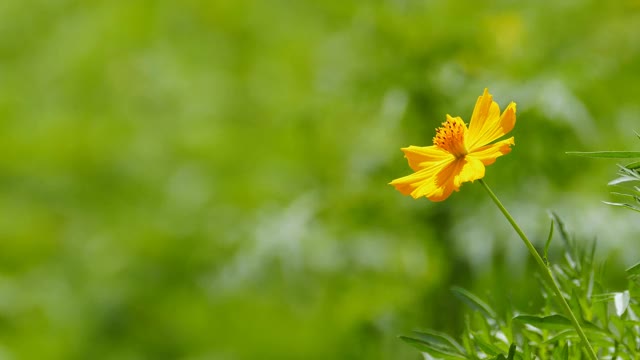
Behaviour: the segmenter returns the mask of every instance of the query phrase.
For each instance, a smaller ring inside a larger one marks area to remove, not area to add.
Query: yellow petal
[[[451,195],[453,191],[458,191],[463,183],[476,180],[484,177],[485,172],[485,168],[480,160],[466,157],[451,161],[443,165],[428,168],[404,178],[398,179],[393,182],[397,189],[405,194],[410,194],[413,198],[426,197],[432,201],[437,202],[445,200]]]
[[[483,95],[479,97],[473,112],[468,131],[465,137],[465,147],[471,151],[476,148],[483,146],[503,136],[512,130],[515,124],[516,118],[516,104],[511,102],[501,116],[498,104],[493,101],[486,88]]]
[[[485,174],[485,165],[478,159],[472,157],[466,156],[461,170],[458,175],[454,177],[453,183],[457,191],[461,185],[465,182],[472,182],[475,180],[483,178]]]
[[[514,137],[510,137],[510,138],[488,145],[476,149],[467,155],[468,159],[470,157],[480,160],[484,165],[489,165],[494,163],[497,157],[508,154],[511,150],[511,145],[514,145]]]
[[[451,159],[453,155],[438,147],[434,146],[421,147],[415,146],[408,146],[410,147],[400,149],[404,152],[410,166],[415,172],[428,166],[433,163]]]
[[[405,195],[411,195],[416,198],[424,196],[415,191],[422,186],[429,186],[429,184],[433,184],[436,176],[442,169],[447,167],[448,164],[452,162],[454,158],[452,157],[443,161],[434,163],[414,173],[394,180],[389,183],[395,187],[399,191]]]
[[[425,197],[432,201],[437,202],[442,201],[449,197],[455,188],[452,180],[455,175],[459,173],[461,166],[459,160],[455,160],[444,167],[428,180],[420,184],[411,194],[414,198]]]
[[[432,184],[426,184],[415,190],[412,194],[415,198],[421,197],[423,196],[434,202],[438,202],[446,200],[452,193],[454,189],[450,184],[446,184],[449,186],[436,186]]]

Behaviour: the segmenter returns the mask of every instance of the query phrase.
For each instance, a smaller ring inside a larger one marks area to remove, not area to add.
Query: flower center
[[[465,123],[459,118],[454,118],[447,115],[447,121],[443,122],[441,127],[436,129],[436,134],[433,140],[433,144],[452,154],[458,158],[465,156],[468,152],[464,144],[464,136],[467,130]]]

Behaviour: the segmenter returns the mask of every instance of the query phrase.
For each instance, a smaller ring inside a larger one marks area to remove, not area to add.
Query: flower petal
[[[476,148],[483,146],[503,136],[512,130],[515,124],[516,118],[516,104],[512,101],[501,115],[498,104],[492,100],[492,97],[485,88],[483,95],[479,97],[475,106],[469,125],[469,130],[466,135],[465,140],[466,148],[472,151]]]
[[[433,176],[430,180],[424,182],[410,194],[415,198],[422,197],[422,196],[426,197],[430,200],[436,202],[442,201],[449,197],[454,190],[458,190],[459,186],[455,187],[453,180],[461,171],[463,161],[460,159],[451,162],[444,167]]]
[[[445,200],[451,195],[453,191],[458,191],[463,183],[476,180],[484,177],[485,172],[485,168],[483,164],[480,160],[473,158],[465,157],[435,166],[424,169],[418,172],[403,178],[397,179],[390,183],[405,195],[410,195],[415,198],[426,197],[430,200],[436,202]]]
[[[485,165],[489,165],[494,163],[497,157],[508,154],[511,150],[511,146],[515,144],[514,137],[510,137],[510,138],[488,145],[476,149],[467,155],[467,158],[474,158],[479,160]]]
[[[415,198],[422,196],[414,191],[421,186],[434,183],[435,176],[455,158],[451,158],[444,161],[434,163],[412,174],[393,180],[389,184],[394,186],[399,191],[405,195],[411,195]]]
[[[436,202],[445,200],[451,195],[454,190],[458,191],[463,183],[476,180],[484,177],[485,172],[485,168],[481,161],[473,158],[465,157],[457,160],[450,164],[444,169],[438,173],[435,179],[435,188],[430,189],[430,191],[424,195],[432,201]],[[420,189],[416,189],[417,193]]]
[[[414,145],[400,149],[404,152],[410,166],[414,171],[418,171],[428,166],[433,163],[451,159],[453,155],[438,147],[434,146],[420,147]]]
[[[480,160],[470,156],[466,156],[463,163],[462,168],[458,175],[454,177],[453,182],[457,191],[464,182],[472,182],[475,180],[483,178],[485,174],[485,166]]]

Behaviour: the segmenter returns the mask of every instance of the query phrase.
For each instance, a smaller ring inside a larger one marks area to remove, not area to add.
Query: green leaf
[[[577,254],[576,248],[573,244],[570,236],[568,232],[564,223],[557,213],[552,211],[551,214],[553,220],[558,226],[559,233],[565,247],[565,254],[567,260],[571,266],[571,268],[578,272],[580,272],[581,267],[579,261],[579,257]]]
[[[550,245],[553,236],[554,228],[554,223],[553,218],[552,218],[549,232],[547,240],[545,244],[544,251],[544,259],[547,266],[549,265],[548,256],[548,249]]]
[[[630,204],[624,203],[617,203],[605,201],[602,202],[605,203],[605,204],[615,206],[627,208],[635,211],[640,212],[640,208],[634,206]]]
[[[557,359],[568,360],[569,358],[569,353],[567,344],[565,343],[561,350]],[[556,358],[555,356],[554,358]]]
[[[628,194],[616,192],[611,192],[612,196],[613,195],[630,198],[640,203],[640,197],[637,196],[632,194]]]
[[[561,239],[563,240],[567,249],[571,248],[570,240],[570,236],[567,231],[564,223],[561,219],[558,214],[552,211],[551,214],[553,221],[557,223]]]
[[[640,274],[640,263],[638,263],[626,269],[626,272],[629,277],[634,276],[639,276]]]
[[[458,287],[454,287],[450,289],[454,294],[454,295],[460,299],[473,309],[481,312],[487,318],[495,319],[496,315],[495,311],[488,305],[476,296],[470,292],[462,288]]]
[[[570,320],[563,316],[558,314],[543,317],[531,315],[521,315],[517,316],[512,319],[522,323],[530,325],[540,329],[549,330],[564,330],[573,328]]]
[[[625,183],[630,182],[637,181],[639,180],[635,177],[626,175],[624,175],[608,182],[607,185],[611,186]]]
[[[512,343],[509,349],[509,351],[508,355],[507,360],[514,360],[515,355],[516,351],[516,347],[515,343]]]
[[[575,152],[566,152],[567,155],[571,155],[578,156],[596,158],[620,158],[618,159],[627,158],[640,158],[640,151],[607,151],[585,152]]]
[[[583,324],[583,329],[589,338],[592,344],[601,344],[604,346],[609,346],[613,341],[610,336],[603,330],[598,328],[592,324],[589,325]],[[570,339],[568,340],[579,341],[579,337],[577,333],[573,327],[572,328],[564,330],[558,332],[553,336],[545,340],[544,339],[544,343],[551,344],[557,343],[558,341]]]
[[[413,331],[417,338],[426,342],[446,348],[450,349],[464,356],[465,352],[463,347],[455,340],[453,338],[446,334],[431,330],[424,330],[420,331]]]
[[[473,358],[477,358],[477,354],[476,347],[472,344],[474,344],[473,339],[473,331],[471,327],[471,320],[469,314],[465,314],[465,329],[463,333],[463,344],[467,353]]]
[[[640,181],[640,174],[639,170],[632,170],[618,164],[619,170],[618,174],[622,177],[613,181],[613,182],[620,183],[632,181]]]
[[[640,326],[640,321],[636,320],[630,320],[626,319],[622,322],[626,325],[629,326]]]
[[[439,358],[448,360],[451,359],[455,360],[462,359],[468,359],[464,356],[439,347],[432,344],[419,339],[409,337],[405,336],[399,336],[400,339],[408,344],[421,351],[430,354]]]
[[[640,161],[636,161],[631,163],[630,163],[624,166],[626,168],[630,170],[640,169]]]
[[[571,328],[573,329],[569,329],[561,331],[560,331],[553,336],[544,341],[544,343],[547,343],[552,344],[565,339],[575,339],[575,340],[579,339],[579,337],[576,332],[575,329]]]
[[[604,292],[602,284],[599,283],[599,281],[595,281],[593,285],[593,292],[589,302],[591,305],[591,310],[594,317],[599,319],[603,324],[608,324],[609,320],[608,304],[607,301],[597,301],[597,298]]]
[[[503,350],[494,344],[491,343],[477,336],[474,340],[476,344],[480,347],[480,349],[488,355],[493,356],[498,356],[502,354]]]
[[[574,313],[580,320],[584,321],[584,314],[576,289],[572,289],[572,295],[569,300],[569,304]]]
[[[602,329],[593,323],[585,320],[586,321],[580,322],[582,327],[585,332],[594,335],[598,335],[603,337],[608,338],[610,334],[606,330]]]
[[[532,359],[532,355],[530,346],[528,341],[526,341],[524,342],[523,351],[523,358],[526,359]]]

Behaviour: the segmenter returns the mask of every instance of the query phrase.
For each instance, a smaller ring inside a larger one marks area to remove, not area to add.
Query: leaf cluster
[[[606,204],[623,207],[640,213],[640,161],[636,161],[634,162],[623,166],[619,164],[619,169],[618,173],[619,177],[609,182],[609,185],[619,186],[622,190],[616,192],[612,192],[612,194],[626,199],[628,201],[622,202],[611,202],[605,201]]]
[[[609,182],[608,185],[618,187],[620,191],[611,192],[612,195],[619,197],[623,200],[613,202],[605,201],[607,205],[617,206],[640,212],[640,161],[637,160],[625,165],[618,165],[619,169],[617,178]],[[572,155],[596,158],[636,159],[640,159],[640,151],[599,151],[595,152],[567,152],[567,154]],[[640,134],[636,133],[636,134],[640,140]]]
[[[402,340],[421,351],[427,359],[584,359],[578,336],[569,319],[559,312],[553,293],[540,276],[534,276],[529,284],[522,286],[539,286],[544,299],[542,308],[536,314],[525,314],[514,308],[498,311],[478,296],[461,288],[453,287],[452,292],[467,305],[470,311],[465,314],[465,329],[457,341],[450,336],[433,331],[416,331],[410,336],[400,336]],[[567,301],[578,318],[599,358],[622,359],[640,359],[640,301],[640,263],[627,270],[628,288],[617,292],[608,292],[602,282],[602,267],[594,262],[595,242],[586,245],[577,241],[568,233],[562,220],[553,213],[552,218],[563,245],[563,255],[562,260],[549,266]]]

